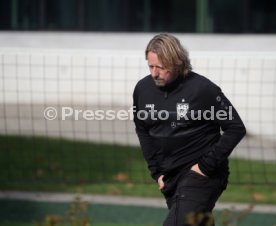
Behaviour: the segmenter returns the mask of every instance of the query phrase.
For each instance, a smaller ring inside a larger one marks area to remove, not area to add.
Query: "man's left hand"
[[[198,165],[199,164],[196,164],[192,166],[191,169],[192,170],[203,176],[207,177],[200,169]]]

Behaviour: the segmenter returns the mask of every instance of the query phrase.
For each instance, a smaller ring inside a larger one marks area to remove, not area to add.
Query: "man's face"
[[[162,87],[170,83],[174,80],[176,79],[177,75],[172,73],[172,72],[165,69],[159,60],[157,54],[156,54],[152,52],[148,52],[147,59],[150,72],[153,79],[157,87]]]

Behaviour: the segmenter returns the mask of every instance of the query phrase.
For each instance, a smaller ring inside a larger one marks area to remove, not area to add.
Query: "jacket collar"
[[[177,78],[170,83],[165,86],[161,87],[158,87],[160,90],[166,92],[170,92],[177,88],[182,82],[184,78],[182,75],[179,75]]]

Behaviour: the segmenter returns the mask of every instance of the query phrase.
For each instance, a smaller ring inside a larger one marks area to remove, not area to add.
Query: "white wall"
[[[36,48],[59,49],[89,49],[90,51],[97,50],[134,50],[143,51],[147,43],[153,37],[154,33],[98,33],[88,32],[86,33],[70,32],[0,32],[0,47],[17,48]],[[234,35],[228,34],[224,35],[202,34],[181,34],[176,33],[175,35],[180,39],[183,45],[191,51],[276,51],[276,35]]]

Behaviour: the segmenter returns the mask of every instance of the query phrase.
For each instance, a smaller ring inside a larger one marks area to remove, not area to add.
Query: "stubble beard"
[[[154,79],[155,85],[158,87],[164,87],[166,84],[165,80],[161,79]]]

